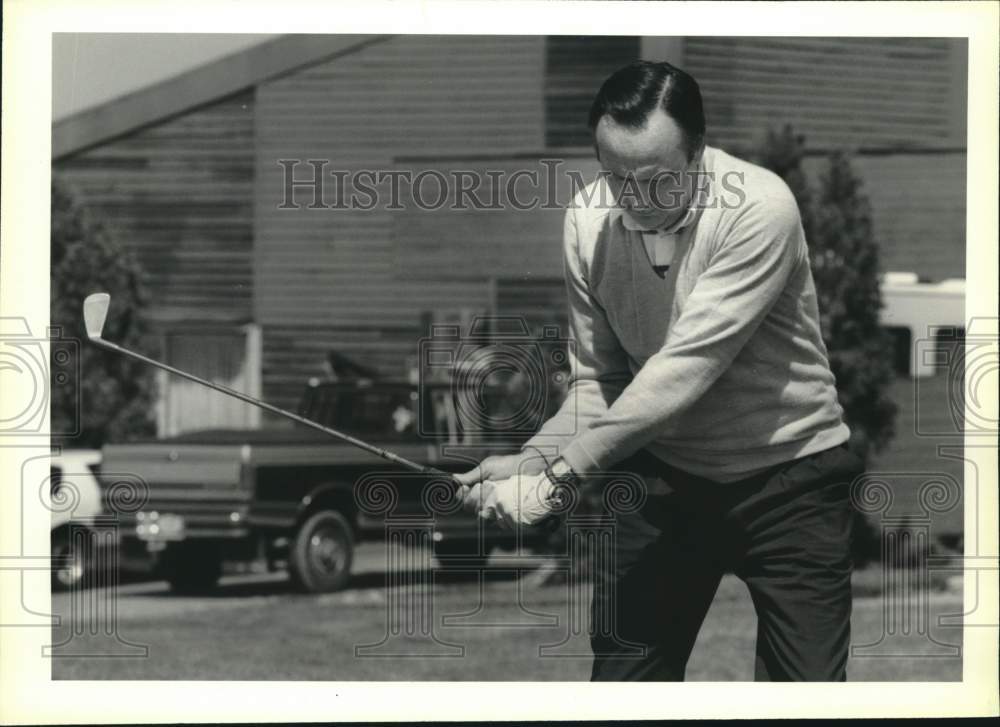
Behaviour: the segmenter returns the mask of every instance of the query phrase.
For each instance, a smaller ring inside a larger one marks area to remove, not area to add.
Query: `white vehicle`
[[[54,450],[51,459],[50,488],[51,526],[51,555],[55,558],[64,559],[71,556],[70,564],[52,571],[52,586],[54,590],[65,590],[81,582],[90,566],[85,554],[71,548],[70,536],[73,524],[85,526],[102,513],[102,497],[97,475],[102,456],[100,450]]]

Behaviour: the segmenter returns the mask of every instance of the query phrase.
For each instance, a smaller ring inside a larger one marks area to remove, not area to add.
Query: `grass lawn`
[[[54,679],[320,680],[587,680],[591,660],[586,635],[569,633],[566,586],[533,586],[501,570],[481,582],[475,575],[447,574],[434,584],[432,613],[426,613],[440,643],[401,634],[380,652],[384,658],[355,655],[355,646],[381,642],[387,633],[387,593],[381,573],[362,573],[349,591],[318,596],[293,595],[282,580],[231,578],[213,597],[172,597],[161,583],[127,587],[118,602],[118,634],[125,640],[150,647],[147,658],[104,658],[69,656],[53,659]],[[689,680],[752,680],[755,619],[744,585],[734,578],[726,577],[707,619],[689,665]],[[942,649],[916,634],[901,645],[908,655],[852,657],[848,673],[851,680],[961,680],[961,657],[933,655]],[[883,632],[883,599],[870,595],[856,597],[853,622],[853,644],[877,642]],[[931,592],[929,603],[933,635],[942,643],[961,644],[961,628],[936,626],[937,616],[961,612],[961,595],[953,591]],[[122,647],[111,638],[74,637],[67,651],[109,655]],[[879,574],[859,573],[859,593],[871,593]],[[57,614],[69,615],[69,598],[60,595],[52,600]],[[66,639],[72,622],[67,619],[53,633],[54,644]],[[561,643],[560,656],[539,655],[539,645]],[[415,592],[404,587],[391,593],[401,598]]]

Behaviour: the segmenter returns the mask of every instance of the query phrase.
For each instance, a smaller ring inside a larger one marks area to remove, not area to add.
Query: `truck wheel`
[[[434,554],[440,566],[446,569],[468,569],[479,570],[487,565],[491,548],[487,546],[485,555],[478,555],[479,545],[476,541],[444,540],[434,543]]]
[[[350,524],[341,513],[331,510],[324,510],[312,514],[302,523],[294,537],[289,553],[289,570],[293,581],[298,588],[309,593],[333,592],[342,588],[349,582],[353,553],[353,536]]]
[[[172,547],[164,551],[161,565],[163,577],[167,580],[173,591],[179,594],[196,594],[209,592],[215,587],[222,572],[222,558],[213,548],[199,547],[186,543]]]
[[[68,557],[72,558],[65,566],[52,571],[52,591],[63,591],[81,586],[88,572],[89,566],[84,554],[72,548],[66,533],[52,534],[51,547],[51,557],[62,559]]]

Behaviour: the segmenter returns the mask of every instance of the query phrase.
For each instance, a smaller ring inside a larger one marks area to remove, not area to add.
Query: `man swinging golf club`
[[[457,479],[463,484],[467,506],[504,527],[529,526],[547,516],[555,486],[576,486],[603,471],[632,471],[643,476],[649,496],[639,513],[616,515],[615,553],[595,575],[592,622],[613,624],[613,633],[592,628],[593,680],[682,680],[695,639],[724,572],[732,571],[747,584],[758,616],[755,679],[844,681],[851,609],[850,482],[862,471],[862,461],[847,449],[848,437],[821,333],[815,290],[797,204],[781,178],[704,143],[705,120],[699,86],[691,76],[667,63],[636,62],[614,73],[600,88],[588,118],[603,176],[577,195],[565,216],[564,262],[572,341],[572,390],[561,409],[517,455],[489,458]]]

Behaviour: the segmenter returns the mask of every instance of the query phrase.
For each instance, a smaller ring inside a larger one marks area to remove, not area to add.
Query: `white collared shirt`
[[[674,257],[679,234],[696,219],[699,205],[695,204],[705,195],[698,193],[693,197],[683,216],[672,224],[664,228],[656,230],[649,230],[636,222],[628,212],[620,207],[614,211],[621,219],[622,224],[627,230],[640,233],[649,259],[654,268],[667,268],[672,264]],[[699,173],[703,167],[699,164]]]

